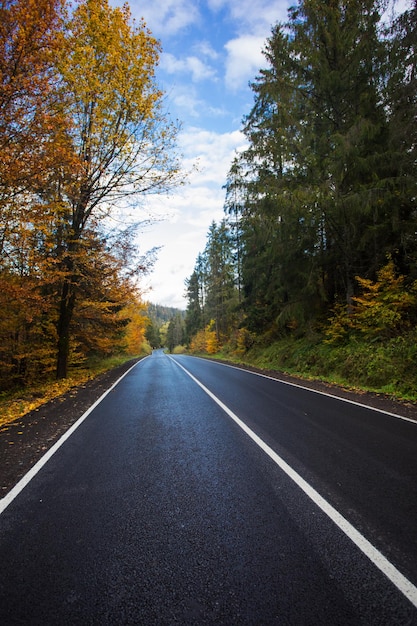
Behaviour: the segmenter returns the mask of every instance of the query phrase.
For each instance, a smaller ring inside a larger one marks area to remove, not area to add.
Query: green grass
[[[227,348],[212,357],[254,366],[262,369],[282,372],[302,378],[319,380],[351,389],[378,393],[409,402],[417,402],[417,331],[413,330],[404,336],[386,340],[378,339],[371,342],[357,339],[341,345],[326,344],[320,335],[311,335],[300,338],[286,337],[266,345],[260,339],[245,355],[237,356]]]

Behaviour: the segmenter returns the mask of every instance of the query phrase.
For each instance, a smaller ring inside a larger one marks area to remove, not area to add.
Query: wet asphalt
[[[210,362],[180,356],[172,358],[157,352],[137,364],[111,391],[0,516],[0,624],[136,624],[140,625],[203,624],[253,625],[272,624],[417,624],[417,610],[322,512],[174,361],[191,371],[388,556],[416,584],[416,510],[417,425]]]

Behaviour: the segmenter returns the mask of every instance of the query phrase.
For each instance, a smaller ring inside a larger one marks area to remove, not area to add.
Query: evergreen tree
[[[213,220],[208,232],[206,245],[204,251],[198,255],[195,268],[193,273],[186,283],[187,289],[188,303],[186,317],[187,339],[189,343],[199,330],[203,330],[209,325],[212,332],[215,332],[217,344],[228,338],[237,316],[238,300],[238,290],[236,286],[236,258],[234,254],[233,239],[231,232],[226,220],[222,220],[218,226]]]
[[[187,294],[188,302],[185,321],[186,335],[187,344],[195,334],[204,327],[202,312],[200,302],[200,286],[197,272],[195,269],[190,278],[186,280]]]
[[[238,159],[235,158],[229,172],[227,181],[225,186],[226,194],[224,208],[225,212],[228,216],[227,223],[229,230],[231,243],[233,250],[233,260],[235,268],[235,280],[238,293],[238,301],[240,306],[242,295],[242,269],[243,241],[241,225],[241,215],[243,215],[245,204],[245,200],[243,191],[244,187],[244,183],[241,177],[241,171]]]
[[[166,341],[169,352],[173,352],[174,348],[177,346],[183,345],[185,336],[185,326],[183,317],[178,313],[169,323],[167,331],[167,337]]]
[[[219,226],[213,221],[209,229],[205,251],[206,267],[206,312],[208,319],[215,321],[215,327],[218,341],[227,336],[232,324],[234,309],[237,302],[237,292],[235,288],[235,279],[232,244],[230,232],[224,219]]]
[[[387,166],[392,173],[390,201],[390,213],[391,219],[386,230],[386,235],[391,244],[392,256],[400,273],[409,276],[408,283],[417,278],[417,242],[415,234],[417,213],[415,192],[417,175],[417,65],[417,4],[415,0],[413,6],[397,18],[388,31],[389,43],[389,53],[387,57],[385,102],[389,115],[389,151],[387,155]]]
[[[152,348],[159,348],[161,344],[161,340],[159,330],[155,324],[150,319],[147,324],[145,332],[145,336],[147,340]]]
[[[353,2],[337,0],[300,0],[297,6],[289,10],[288,23],[274,27],[265,51],[268,68],[261,71],[252,86],[255,96],[254,106],[245,120],[244,131],[249,141],[249,148],[242,155],[239,166],[244,175],[245,199],[241,216],[243,251],[242,269],[248,325],[256,330],[302,323],[326,310],[337,297],[350,302],[353,295],[356,274],[372,278],[385,261],[386,254],[395,250],[410,230],[404,223],[404,208],[393,229],[393,219],[398,210],[392,207],[403,183],[399,170],[391,167],[389,157],[391,146],[389,108],[383,97],[383,86],[386,82],[388,41],[380,36],[378,29],[382,4],[371,0]],[[408,50],[403,36],[400,58]],[[397,72],[393,78],[404,84],[404,79]],[[400,194],[410,202],[412,195]]]

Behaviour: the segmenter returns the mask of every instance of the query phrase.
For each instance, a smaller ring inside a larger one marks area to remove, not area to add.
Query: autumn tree
[[[55,90],[57,75],[55,64],[56,56],[62,41],[62,29],[64,0],[0,0],[0,149],[2,157],[0,161],[0,208],[18,193],[35,187],[50,169],[46,156],[51,160],[51,153],[48,149],[57,136],[62,133],[63,120],[54,106],[56,95]],[[4,219],[1,228],[5,228]],[[55,154],[56,160],[60,156]]]
[[[392,258],[388,258],[388,262],[377,272],[377,281],[356,277],[359,288],[357,295],[353,297],[352,307],[348,307],[337,304],[325,330],[326,339],[327,343],[337,343],[347,341],[353,336],[362,336],[371,341],[384,340],[399,336],[414,326],[416,321],[417,287],[417,281],[407,287],[405,276],[398,273]]]
[[[63,109],[70,122],[72,144],[77,163],[71,175],[57,176],[55,185],[46,186],[39,194],[45,204],[53,202],[56,210],[56,248],[59,252],[60,271],[62,276],[57,327],[58,339],[57,378],[65,377],[67,373],[71,325],[81,276],[77,260],[85,232],[92,220],[98,220],[104,216],[121,200],[130,195],[136,204],[143,194],[162,192],[179,183],[180,175],[174,145],[178,128],[169,122],[162,108],[163,95],[156,85],[155,73],[160,47],[142,21],[137,25],[132,22],[128,5],[118,8],[111,8],[106,0],[84,0],[75,8],[67,24],[65,41],[58,58],[60,78],[58,106]]]
[[[57,90],[58,74],[56,60],[63,38],[64,0],[9,0],[0,2],[0,237],[1,269],[14,273],[17,266],[22,265],[21,257],[22,245],[26,236],[31,237],[36,229],[45,231],[49,226],[45,224],[43,209],[35,197],[39,189],[51,184],[57,170],[70,172],[73,167],[71,142],[69,137],[67,120],[57,106]],[[45,211],[50,214],[50,206]]]
[[[143,194],[163,192],[180,181],[175,145],[177,126],[170,123],[162,108],[163,95],[156,85],[155,73],[160,47],[142,21],[137,25],[131,20],[128,6],[113,10],[105,0],[83,0],[71,11],[63,0],[0,0],[0,237],[0,298],[4,315],[0,323],[0,364],[2,384],[25,384],[41,373],[49,374],[55,353],[57,377],[66,376],[69,354],[105,353],[123,342],[122,334],[131,330],[126,311],[135,317],[138,304],[135,284],[149,264],[151,256],[133,263],[124,232],[124,247],[110,238],[106,219],[121,202],[136,206]]]
[[[25,383],[30,377],[50,370],[55,338],[51,305],[43,290],[38,287],[44,281],[45,263],[37,254],[39,241],[38,233],[45,230],[45,224],[38,204],[34,200],[34,193],[51,178],[56,167],[63,169],[72,167],[66,121],[56,108],[56,91],[57,72],[55,61],[61,43],[64,5],[63,0],[0,0],[0,277],[0,294],[2,317],[0,324],[0,362],[2,386]]]
[[[77,297],[72,326],[72,350],[83,358],[90,356],[107,356],[115,352],[127,352],[131,354],[138,354],[145,339],[146,318],[143,314],[146,306],[142,303],[137,282],[131,279],[139,273],[145,273],[152,268],[151,258],[144,259],[139,253],[135,240],[136,228],[129,227],[109,232],[98,229],[86,229],[80,242],[77,263],[79,277]]]
[[[153,344],[148,344],[146,343],[148,339],[146,335],[147,325],[148,320],[144,314],[146,310],[146,306],[140,299],[133,299],[122,311],[120,317],[122,320],[126,320],[126,328],[124,334],[124,351],[128,354],[135,356],[140,354],[145,350],[151,350]]]

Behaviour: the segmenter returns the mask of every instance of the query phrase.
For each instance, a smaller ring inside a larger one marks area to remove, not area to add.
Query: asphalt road
[[[13,500],[13,491],[0,518],[0,624],[103,624],[173,625],[178,624],[278,625],[331,624],[417,624],[417,424],[320,394],[223,365],[183,356],[170,357],[158,352],[139,362],[97,405]]]

